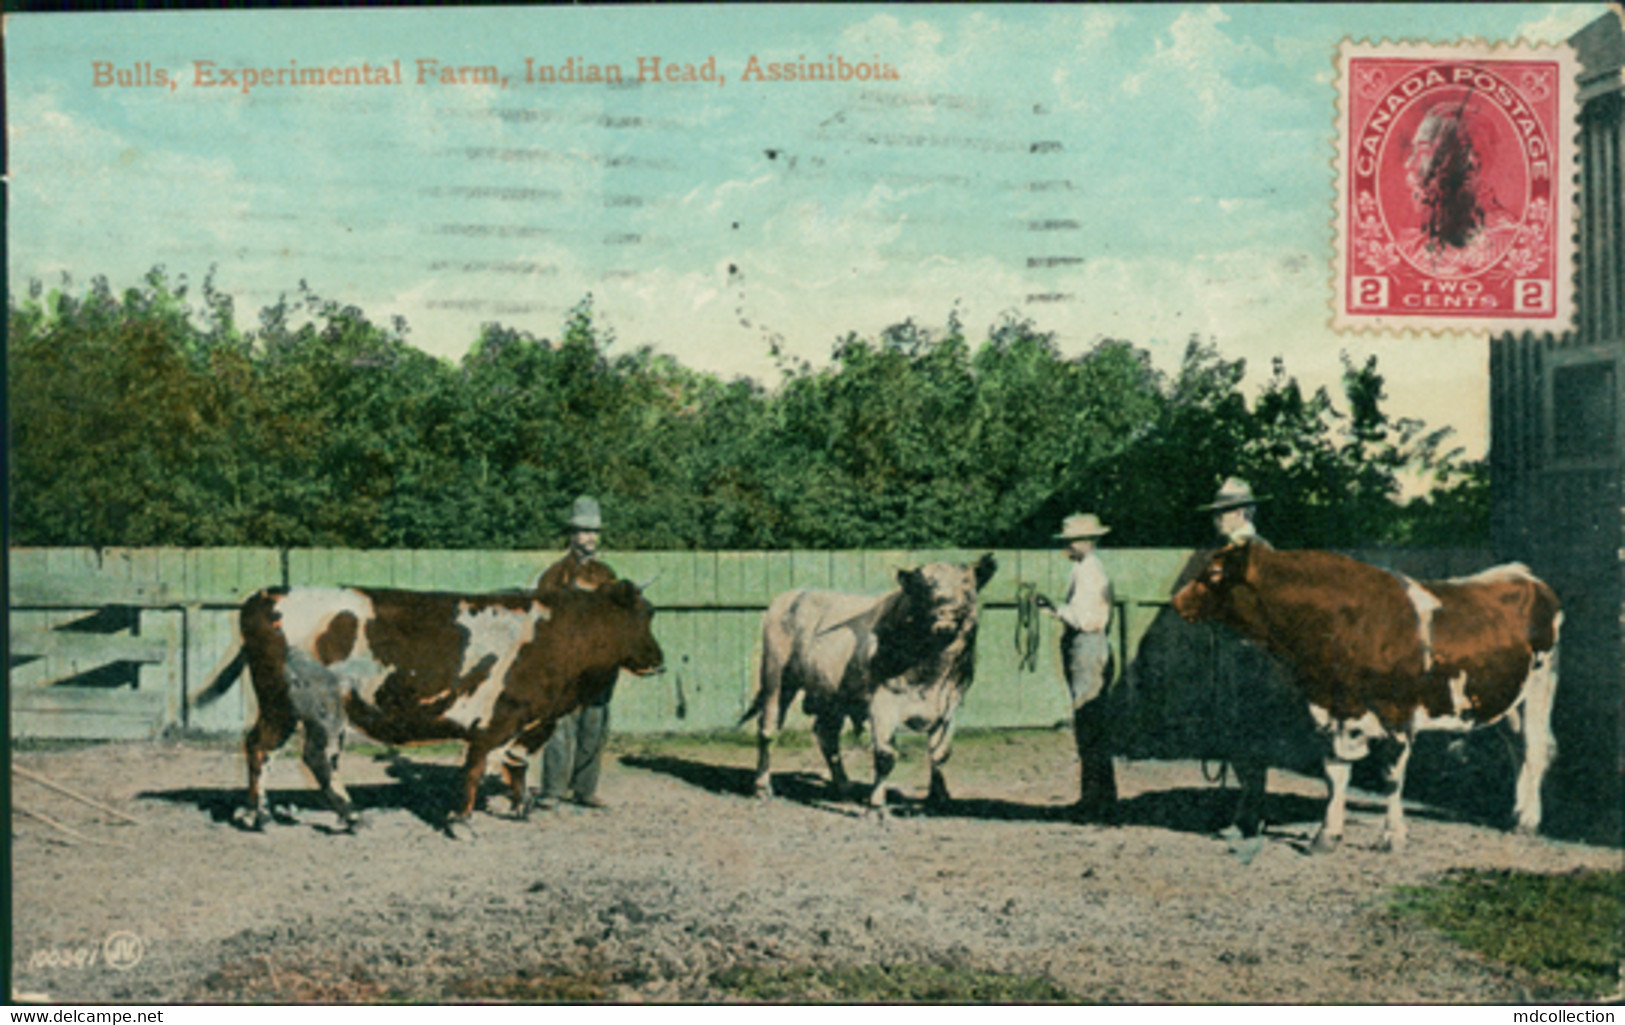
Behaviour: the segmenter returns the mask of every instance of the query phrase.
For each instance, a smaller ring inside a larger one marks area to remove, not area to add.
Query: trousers
[[[1111,649],[1105,633],[1086,633],[1067,628],[1063,634],[1064,669],[1072,701],[1074,737],[1080,764],[1080,787],[1079,810],[1089,814],[1108,814],[1116,801],[1115,772],[1109,747],[1109,726],[1104,690],[1111,673]]]
[[[586,706],[560,719],[540,758],[540,797],[560,801],[568,791],[576,800],[584,800],[594,795],[598,786],[602,756],[609,733],[609,694],[599,702]]]

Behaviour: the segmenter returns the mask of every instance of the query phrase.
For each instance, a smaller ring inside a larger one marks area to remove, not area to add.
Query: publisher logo
[[[103,959],[105,964],[112,968],[122,971],[130,970],[140,962],[144,953],[144,944],[138,935],[127,931],[119,931],[109,935],[103,943]]]

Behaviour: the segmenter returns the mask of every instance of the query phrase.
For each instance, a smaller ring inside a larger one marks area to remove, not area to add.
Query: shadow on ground
[[[463,801],[463,772],[460,766],[416,761],[392,751],[373,756],[374,761],[384,763],[393,783],[346,784],[353,804],[361,815],[379,811],[405,811],[437,830],[445,830],[450,817]],[[216,822],[247,830],[242,814],[246,804],[244,786],[226,787],[196,787],[142,792],[137,797],[193,806]],[[265,794],[274,819],[285,824],[306,821],[319,832],[339,831],[336,815],[313,782],[301,788],[271,788]],[[478,808],[503,815],[507,810],[505,795],[492,802],[488,798],[507,792],[498,779],[488,776],[482,786]]]
[[[1143,794],[1118,802],[1116,824],[1127,826],[1146,826],[1200,834],[1213,834],[1228,825],[1239,793],[1233,788],[1182,788]],[[921,799],[892,793],[887,808],[893,814],[982,820],[1063,822],[1078,820],[1070,806],[1044,803],[1028,803],[995,798],[962,798],[935,805]],[[624,755],[620,761],[628,767],[663,774],[699,788],[724,796],[750,797],[754,784],[754,771],[748,768],[719,765],[668,755]],[[824,777],[804,772],[773,773],[773,791],[778,798],[822,810],[853,816],[861,815],[868,786],[860,782],[853,787],[843,801],[836,798]],[[1322,800],[1287,794],[1267,795],[1264,814],[1271,823],[1318,822],[1325,806]]]

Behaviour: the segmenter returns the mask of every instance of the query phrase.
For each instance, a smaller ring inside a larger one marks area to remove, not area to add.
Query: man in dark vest
[[[607,804],[596,794],[603,751],[608,739],[609,706],[614,688],[610,685],[595,702],[559,720],[540,760],[539,810],[551,809],[567,798],[584,807],[603,809]],[[590,496],[577,497],[565,525],[569,528],[568,554],[542,572],[536,583],[536,590],[573,588],[594,589],[617,579],[615,572],[597,557],[602,520],[599,503]]]
[[[1261,831],[1264,811],[1261,802],[1267,780],[1270,717],[1260,713],[1281,704],[1277,692],[1292,693],[1280,666],[1263,649],[1225,627],[1205,624],[1213,656],[1215,715],[1232,721],[1216,724],[1235,747],[1229,761],[1241,789],[1232,824],[1247,836]],[[1256,497],[1248,481],[1233,476],[1224,480],[1213,502],[1197,508],[1211,513],[1218,540],[1225,545],[1247,542],[1266,547],[1270,544],[1257,533],[1255,521],[1258,505],[1269,497]],[[1192,567],[1206,567],[1210,551],[1192,560]]]

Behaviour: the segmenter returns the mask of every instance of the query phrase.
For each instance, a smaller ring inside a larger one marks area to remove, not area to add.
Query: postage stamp
[[[1575,97],[1575,64],[1570,47],[1467,43],[1445,45],[1345,41],[1339,50],[1334,328],[1487,332],[1524,329],[1563,330],[1572,318]]]

